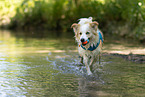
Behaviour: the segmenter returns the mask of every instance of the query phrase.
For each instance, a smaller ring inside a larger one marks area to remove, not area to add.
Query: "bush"
[[[46,1],[46,0],[41,1],[31,0],[24,0],[20,6],[21,7],[18,7],[16,11],[17,13],[13,19],[12,20],[11,24],[11,28],[16,27],[21,27],[19,28],[28,27],[40,27],[50,29],[57,29],[55,30],[64,29],[68,29],[72,23],[73,22],[82,17],[88,17],[93,15],[93,17],[99,17],[101,16],[101,12],[100,14],[102,4],[96,1],[92,2],[91,0],[85,0],[83,1],[79,0],[73,1],[75,0],[55,0],[51,1],[51,0]],[[101,20],[101,18],[98,18],[98,20]]]
[[[111,33],[127,37],[132,37],[143,40],[145,39],[144,34],[145,36],[145,30],[143,26],[144,25],[145,17],[145,8],[144,4],[145,0],[115,0],[106,0],[106,4],[104,6],[104,10],[107,9],[105,13],[104,14],[104,20],[107,20],[106,25],[106,30],[104,30],[105,32],[109,31]]]
[[[132,37],[140,39],[144,39],[143,35],[145,31],[144,30],[145,12],[145,8],[144,4],[145,0],[24,0],[16,4],[14,4],[15,0],[11,0],[11,3],[5,3],[9,0],[5,0],[4,4],[7,4],[0,8],[0,11],[4,12],[4,8],[8,8],[9,12],[5,13],[2,13],[10,19],[10,23],[11,24],[7,23],[10,28],[17,28],[30,29],[35,28],[33,29],[39,28],[40,29],[59,30],[63,30],[67,31],[69,30],[72,23],[77,22],[78,19],[83,17],[87,17],[91,16],[100,23],[99,27],[103,30],[104,33],[109,33],[118,34],[127,37]],[[13,12],[13,13],[16,13],[10,17],[8,15],[12,13],[10,10],[14,5]],[[1,14],[0,14],[1,17],[3,15]]]
[[[0,3],[0,26],[3,27],[7,27],[5,26],[9,25],[10,21],[11,23],[11,18],[13,18],[14,17],[16,13],[16,9],[19,5],[20,4],[22,3],[18,0],[1,0]]]

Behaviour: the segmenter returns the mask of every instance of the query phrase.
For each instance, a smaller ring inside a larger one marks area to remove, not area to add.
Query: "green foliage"
[[[145,14],[145,0],[24,0],[16,4],[14,0],[8,1],[10,0],[5,0],[3,7],[0,7],[0,11],[2,11],[1,17],[3,13],[6,17],[7,16],[9,20],[11,18],[9,27],[12,28],[21,28],[28,29],[35,28],[55,30],[66,30],[70,29],[71,24],[77,21],[79,18],[92,16],[92,17],[100,23],[99,27],[106,33],[120,34],[120,35],[128,37],[135,37],[139,39],[144,39],[144,37],[140,38],[145,34],[144,28]],[[8,8],[8,12],[3,11],[6,8]],[[14,14],[10,17],[7,15],[11,14],[12,13]],[[11,10],[13,5],[13,11],[9,11]],[[0,21],[1,23],[1,18]]]
[[[145,0],[109,0],[111,1],[106,0],[106,3],[104,7],[106,10],[108,7],[108,11],[107,9],[105,13],[104,19],[108,21],[106,26],[108,31],[113,33],[128,37],[132,37],[143,40],[144,38],[145,40],[144,34],[145,36],[145,30],[143,26],[144,25],[145,25],[144,23],[145,19],[145,8],[144,4]]]
[[[21,0],[1,0],[0,3],[0,26],[8,25],[9,24],[11,20],[10,20],[13,16],[14,18],[15,12],[16,14],[16,9],[19,5],[21,2]]]

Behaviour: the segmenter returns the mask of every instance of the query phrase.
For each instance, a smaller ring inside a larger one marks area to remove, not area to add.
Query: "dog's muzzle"
[[[86,40],[86,42],[84,38],[82,38],[81,41],[83,46],[84,46],[89,43],[89,39]]]

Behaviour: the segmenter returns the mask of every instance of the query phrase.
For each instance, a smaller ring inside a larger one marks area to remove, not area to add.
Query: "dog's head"
[[[80,21],[77,25],[77,23],[72,24],[72,26],[71,26],[73,29],[75,33],[75,37],[78,43],[81,44],[85,45],[88,44],[89,41],[94,40],[92,39],[96,37],[97,34],[98,36],[97,32],[98,26],[98,22],[94,21],[95,22],[92,22],[92,18],[87,18],[89,19],[86,18],[80,19]]]

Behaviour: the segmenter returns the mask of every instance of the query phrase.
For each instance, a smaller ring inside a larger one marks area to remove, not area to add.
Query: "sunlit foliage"
[[[0,26],[9,24],[11,20],[11,18],[13,18],[14,17],[16,13],[16,9],[22,2],[22,0],[1,0],[0,3]]]
[[[144,39],[145,33],[145,28],[144,30],[145,22],[145,4],[144,6],[145,0],[10,0],[4,0],[0,2],[1,3],[2,3],[0,7],[0,25],[5,25],[9,24],[9,25],[5,27],[13,28],[17,28],[32,29],[37,28],[37,29],[62,30],[66,30],[70,29],[71,24],[77,21],[79,18],[92,16],[92,17],[100,23],[100,27],[104,32],[105,33],[109,33],[118,34],[122,36],[129,37],[134,37],[140,39]]]

